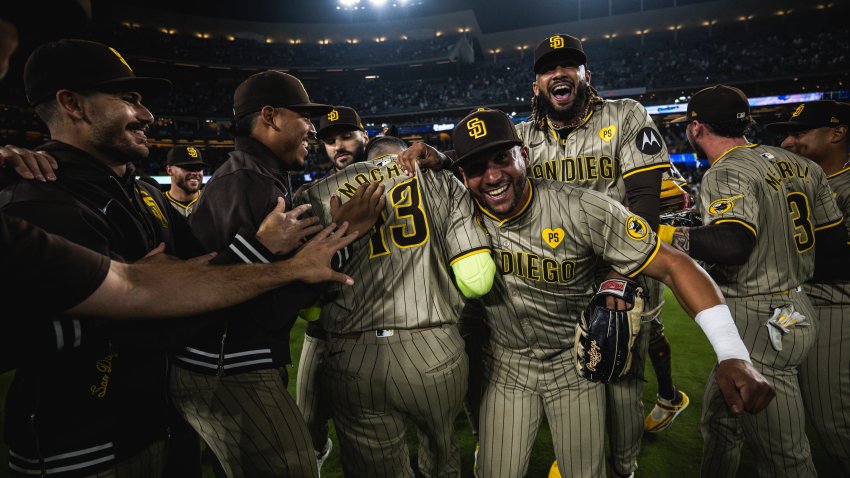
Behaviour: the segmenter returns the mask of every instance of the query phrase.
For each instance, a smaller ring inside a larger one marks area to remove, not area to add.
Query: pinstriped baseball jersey
[[[573,346],[575,324],[581,311],[593,295],[595,273],[602,259],[623,275],[634,277],[651,261],[659,247],[656,237],[643,219],[631,214],[621,205],[595,191],[571,187],[564,183],[529,178],[530,198],[517,215],[501,222],[484,210],[484,221],[493,240],[494,256],[500,272],[491,292],[482,299],[492,331],[492,337],[499,345],[540,359],[549,358]]]
[[[344,199],[352,196],[359,185],[377,179],[385,184],[386,206],[381,218],[367,240],[362,239],[352,245],[352,258],[342,270],[354,279],[354,287],[332,286],[324,298],[329,302],[322,307],[321,324],[326,330],[337,333],[361,332],[374,330],[422,328],[457,322],[464,300],[452,281],[450,265],[461,258],[480,252],[489,252],[489,241],[465,187],[448,171],[418,171],[413,179],[401,173],[393,155],[372,161],[356,163],[321,181],[306,192],[314,210],[326,223],[330,222],[329,200],[333,193]]]
[[[828,284],[816,283],[807,284],[806,291],[814,305],[823,306],[841,304],[850,305],[850,281],[837,281]],[[850,166],[844,169],[827,177],[828,182],[833,192],[838,206],[844,217],[844,224],[850,235]]]
[[[720,156],[704,176],[699,193],[701,209],[705,224],[735,223],[743,225],[756,236],[756,244],[747,262],[743,266],[715,264],[710,272],[726,297],[738,297],[773,293],[793,289],[812,277],[814,266],[815,230],[841,225],[842,218],[833,198],[823,170],[814,163],[802,157],[775,147],[748,144],[734,147]]]
[[[532,177],[562,181],[574,186],[601,191],[622,204],[628,205],[623,178],[638,172],[654,169],[668,169],[670,165],[667,149],[651,118],[642,105],[631,99],[608,100],[591,110],[581,125],[562,138],[550,125],[546,131],[541,131],[528,121],[516,125],[520,137],[529,148],[530,170]]]

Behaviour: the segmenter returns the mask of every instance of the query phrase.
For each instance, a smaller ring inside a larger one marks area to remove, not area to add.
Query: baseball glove
[[[578,374],[588,380],[606,383],[617,381],[630,373],[632,358],[636,351],[637,339],[641,326],[641,315],[643,308],[642,290],[635,282],[619,279],[611,279],[603,281],[597,292],[591,300],[587,309],[582,313],[576,329],[574,352],[575,362]],[[613,310],[606,305],[608,298],[621,299],[627,303],[627,308],[623,310]]]

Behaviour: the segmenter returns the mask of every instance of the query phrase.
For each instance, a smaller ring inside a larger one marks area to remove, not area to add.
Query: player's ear
[[[591,83],[591,71],[585,67],[585,81],[589,86]]]
[[[529,167],[530,163],[528,151],[529,151],[527,146],[523,144],[520,148],[520,154],[522,158],[524,165],[526,169]]]
[[[259,117],[260,121],[265,125],[270,128],[275,130],[279,130],[278,126],[274,122],[276,112],[274,108],[270,106],[266,105],[261,109]]]
[[[458,170],[461,177],[463,183],[465,187],[469,188],[467,178],[464,170],[462,166],[458,166]]]
[[[532,84],[532,89],[535,97],[539,95],[539,87],[537,81],[535,80]]]
[[[63,111],[64,113],[74,119],[83,120],[87,117],[82,104],[82,96],[72,91],[63,89],[55,92],[55,99],[59,110]]]

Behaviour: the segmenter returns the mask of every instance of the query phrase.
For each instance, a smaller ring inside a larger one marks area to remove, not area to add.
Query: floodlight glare
[[[387,0],[369,0],[370,4],[375,7],[377,7],[379,8],[384,6],[387,2]]]
[[[360,3],[360,0],[339,0],[339,3],[342,7],[347,8],[353,7],[359,3]]]

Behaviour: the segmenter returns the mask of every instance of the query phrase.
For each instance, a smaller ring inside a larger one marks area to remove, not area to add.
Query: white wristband
[[[729,359],[738,359],[750,362],[750,355],[740,336],[732,318],[731,313],[727,305],[719,304],[696,314],[695,321],[702,329],[716,353],[718,362]]]

